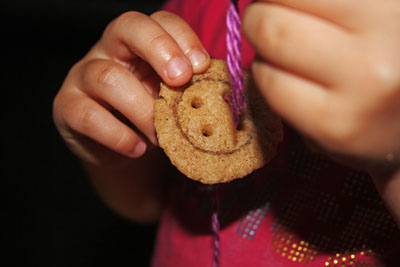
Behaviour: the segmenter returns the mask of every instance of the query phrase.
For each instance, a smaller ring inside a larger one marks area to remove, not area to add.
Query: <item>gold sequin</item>
[[[293,262],[299,262],[305,265],[312,261],[316,261],[316,258],[321,250],[326,250],[331,251],[331,244],[336,241],[332,236],[326,235],[322,235],[317,232],[312,233],[309,237],[309,239],[297,240],[295,236],[291,234],[289,228],[279,223],[274,232],[272,243],[273,244],[272,249],[279,255]],[[324,266],[375,266],[374,264],[370,265],[368,261],[366,261],[365,257],[373,257],[382,255],[383,252],[372,250],[365,242],[366,240],[360,235],[349,235],[351,229],[342,236],[338,236],[343,242],[347,242],[343,249],[335,252],[331,256],[327,256],[324,262]],[[358,212],[357,216],[364,218],[366,216],[374,216],[370,214],[363,215],[361,208]],[[348,225],[357,229],[357,223],[353,221]]]

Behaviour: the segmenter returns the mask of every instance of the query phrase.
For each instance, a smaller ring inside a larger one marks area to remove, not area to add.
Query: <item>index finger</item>
[[[172,86],[178,86],[187,82],[193,74],[191,63],[172,36],[155,21],[147,15],[136,12],[127,12],[122,15],[111,23],[105,31],[101,40],[98,44],[108,57],[126,65],[128,65],[135,57],[139,57],[150,64],[152,67],[165,82]]]
[[[316,0],[267,0],[259,0],[262,2],[281,5],[314,15],[323,19],[331,22],[343,28],[350,30],[354,30],[359,29],[362,23],[367,21],[367,14],[371,12],[370,3],[371,5],[373,0]]]

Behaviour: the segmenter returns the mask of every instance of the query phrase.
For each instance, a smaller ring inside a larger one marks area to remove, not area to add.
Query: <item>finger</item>
[[[192,68],[191,64],[176,42],[159,24],[149,17],[143,14],[136,12],[127,12],[112,22],[107,28],[99,45],[110,58],[116,59],[125,62],[130,62],[136,56],[138,56],[150,64],[155,71],[161,76],[164,81],[172,86],[177,86],[186,83],[192,75]]]
[[[360,28],[366,23],[370,24],[371,4],[376,5],[376,1],[372,0],[326,0],[322,1],[308,0],[304,0],[300,1],[296,0],[259,0],[262,2],[277,4],[285,6],[302,11],[303,12],[311,14],[324,19],[344,28],[351,30],[355,30]],[[378,10],[374,9],[371,11],[375,12]],[[376,7],[379,8],[380,4]],[[381,5],[383,6],[387,3]]]
[[[72,97],[64,110],[67,114],[62,115],[65,122],[66,126],[72,129],[78,133],[88,137],[93,140],[116,152],[126,156],[135,158],[140,156],[146,151],[146,144],[141,137],[126,125],[113,116],[108,110],[94,100],[79,93],[79,96]]]
[[[330,91],[325,90],[319,85],[298,77],[267,64],[259,60],[254,60],[252,67],[252,71],[256,84],[271,107],[275,111],[299,130],[309,136],[314,138],[320,124],[325,112],[332,103],[328,102]]]
[[[208,67],[210,63],[210,58],[208,54],[197,36],[190,26],[180,17],[172,13],[165,11],[158,11],[150,16],[163,27],[171,36],[177,43],[181,49],[189,59],[193,67],[193,73],[199,73],[204,72]]]
[[[151,66],[151,65],[139,57],[135,56],[128,62],[118,60],[114,60],[131,71],[134,76],[143,83],[143,86],[148,90],[150,94],[157,98],[159,89],[159,83],[162,81],[158,75]],[[99,51],[98,47],[95,46],[88,54],[86,58],[87,60],[100,59],[111,59],[107,56],[106,56]],[[149,83],[149,80],[156,81]]]
[[[246,36],[259,55],[266,60],[279,67],[323,84],[330,85],[337,82],[339,76],[343,79],[351,75],[354,64],[351,62],[357,63],[358,54],[357,49],[351,49],[355,45],[351,35],[341,29],[312,16],[311,16],[281,6],[257,3],[250,6],[246,11],[244,18],[243,25]]]
[[[107,103],[116,109],[121,113],[141,131],[153,144],[157,144],[153,120],[154,105],[155,99],[143,85],[129,70],[117,63],[111,60],[93,60],[86,63],[84,68],[80,87],[89,95],[95,99],[99,99]]]
[[[140,80],[143,85],[154,98],[157,98],[159,94],[160,85],[161,79],[158,75],[147,62],[138,57],[132,61],[131,68],[131,70],[135,77],[139,80]]]

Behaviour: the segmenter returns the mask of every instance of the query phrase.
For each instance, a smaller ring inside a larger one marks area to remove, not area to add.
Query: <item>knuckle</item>
[[[149,48],[152,49],[157,50],[161,50],[165,47],[168,46],[170,40],[170,36],[165,32],[163,30],[152,35],[149,39]]]
[[[288,28],[281,25],[272,25],[267,27],[269,30],[268,36],[270,36],[266,38],[266,44],[270,51],[276,55],[279,58],[283,51],[283,44],[287,44],[288,35],[290,34]]]
[[[83,80],[92,86],[97,87],[95,86],[108,87],[116,87],[120,82],[123,78],[123,75],[121,67],[117,66],[117,64],[112,63],[108,61],[102,60],[95,60],[87,63],[87,64],[83,72]],[[93,89],[95,88],[90,88]]]
[[[157,11],[150,15],[150,17],[154,18],[169,19],[173,19],[178,16],[176,16],[176,15],[170,12],[163,10],[159,10],[161,11]]]
[[[193,39],[187,38],[190,37],[192,33],[189,29],[184,27],[180,27],[180,28],[171,33],[172,37],[179,43],[180,43],[184,40],[186,43],[187,41],[188,48],[185,48],[184,52],[187,53],[190,51],[194,50],[198,46],[196,42]]]
[[[75,114],[76,118],[77,127],[82,133],[86,133],[86,134],[91,132],[98,131],[100,124],[100,118],[98,112],[93,108],[88,105],[82,105],[81,109],[77,109],[76,116]]]
[[[119,136],[115,138],[115,143],[111,146],[117,151],[119,151],[124,154],[129,154],[134,146],[135,146],[136,141],[128,131],[124,130],[125,131],[120,131],[118,134]]]
[[[121,28],[125,28],[125,27],[130,25],[134,25],[140,20],[147,16],[137,11],[128,11],[123,13],[111,22],[109,26],[110,30],[117,30]]]
[[[272,53],[278,57],[283,48],[282,44],[285,44],[289,34],[289,28],[278,22],[273,19],[273,16],[265,15],[260,18],[255,30],[255,35],[259,40],[258,42],[261,47],[261,51],[266,50]]]
[[[63,110],[62,117],[69,127],[78,132],[85,135],[93,131],[97,131],[99,127],[100,123],[100,117],[98,113],[93,106],[89,104],[86,100],[82,99],[76,99],[76,100],[69,102]]]
[[[393,93],[399,94],[400,84],[400,74],[399,67],[393,66],[396,64],[392,64],[387,62],[377,61],[368,64],[368,75],[370,83],[369,84],[376,88],[379,88],[381,93],[391,96],[393,95]]]
[[[122,73],[121,68],[120,68],[114,64],[99,64],[98,74],[97,79],[97,83],[104,86],[113,87],[117,86],[122,78]]]
[[[254,32],[254,36],[257,36],[261,39],[259,40],[265,41],[266,38],[267,40],[268,34],[268,33],[270,30],[268,26],[269,24],[269,20],[268,16],[262,16],[264,17],[260,17],[258,21],[255,25]]]

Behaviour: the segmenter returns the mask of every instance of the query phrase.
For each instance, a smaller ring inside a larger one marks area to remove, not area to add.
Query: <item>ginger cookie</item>
[[[251,81],[245,76],[245,86],[247,109],[241,116],[238,129],[234,126],[234,122],[231,104],[227,101],[232,93],[227,65],[223,60],[212,60],[210,67],[205,73],[193,76],[190,82],[181,87],[171,87],[161,82],[160,98],[155,101],[155,126],[159,144],[171,161],[183,174],[192,179],[207,184],[224,183],[250,174],[254,170],[260,168],[272,159],[276,152],[276,147],[283,137],[282,121],[268,107]]]

